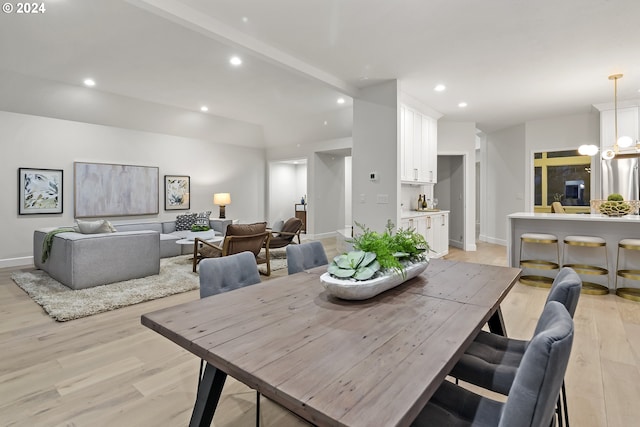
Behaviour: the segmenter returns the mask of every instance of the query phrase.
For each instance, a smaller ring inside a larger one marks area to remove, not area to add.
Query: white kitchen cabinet
[[[640,112],[638,107],[618,108],[618,136],[628,136],[632,138],[634,142],[640,137]],[[600,112],[600,116],[601,122],[600,126],[601,134],[601,149],[604,150],[614,145],[615,141],[615,115],[614,110],[606,110]]]
[[[422,213],[408,217],[401,218],[401,227],[405,229],[410,228],[414,229],[425,238],[430,247],[429,257],[434,258],[439,258],[448,254],[449,240],[449,226],[448,221],[449,211],[440,211],[438,212],[428,212]]]
[[[448,254],[449,242],[448,212],[431,215],[431,227],[433,234],[433,238],[432,243],[428,241],[431,246],[431,249],[436,253],[433,253],[433,257],[440,257]]]
[[[414,110],[405,106],[400,106],[400,113],[401,181],[407,183],[414,183],[418,184],[433,183],[437,183],[437,121]]]

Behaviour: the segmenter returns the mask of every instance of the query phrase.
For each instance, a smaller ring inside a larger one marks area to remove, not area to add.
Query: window
[[[534,153],[534,198],[535,212],[550,212],[550,206],[555,201],[559,201],[568,212],[589,212],[590,198],[590,189],[591,157],[579,155],[576,149],[568,151],[561,151]]]

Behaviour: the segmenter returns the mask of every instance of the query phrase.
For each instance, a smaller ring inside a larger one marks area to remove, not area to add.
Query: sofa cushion
[[[116,231],[116,230],[109,221],[102,219],[98,220],[92,221],[76,220],[76,224],[73,228],[78,232],[84,234],[88,234],[111,233]]]
[[[176,224],[175,231],[190,230],[195,223],[197,214],[194,213],[190,214],[177,215],[176,220]]]
[[[211,213],[211,211],[205,211],[196,214],[196,218],[195,225],[205,226],[209,226],[209,222]]]

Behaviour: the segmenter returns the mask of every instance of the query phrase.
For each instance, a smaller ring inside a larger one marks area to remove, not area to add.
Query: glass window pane
[[[555,201],[559,201],[566,206],[588,206],[590,199],[590,176],[584,165],[569,165],[567,166],[547,166],[547,204],[549,205]]]
[[[568,151],[563,151],[547,152],[547,158],[570,157],[575,156],[581,156],[578,152],[577,150],[570,150]]]

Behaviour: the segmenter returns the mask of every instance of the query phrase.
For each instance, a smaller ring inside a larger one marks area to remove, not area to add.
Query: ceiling
[[[389,79],[398,79],[402,91],[444,115],[441,120],[476,122],[478,128],[488,133],[529,120],[590,111],[592,105],[613,101],[613,85],[606,76],[623,72],[618,89],[619,100],[640,98],[640,44],[638,34],[639,0],[459,0],[268,0],[48,0],[43,15],[0,14],[0,70],[49,81],[79,86],[88,75],[97,80],[95,90],[192,111],[207,104],[209,114],[261,125],[266,129],[311,119],[322,129],[338,124],[337,132],[318,132],[319,140],[351,131],[343,118],[361,88]],[[227,62],[232,55],[239,55],[244,63],[236,68]],[[440,82],[448,88],[442,92],[432,90]],[[278,140],[265,137],[267,145],[278,145]],[[340,106],[336,101],[341,96],[346,102]],[[465,109],[457,106],[463,101],[469,104]]]

